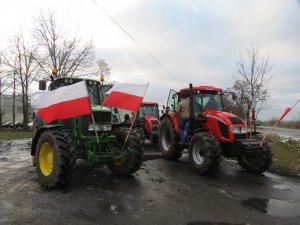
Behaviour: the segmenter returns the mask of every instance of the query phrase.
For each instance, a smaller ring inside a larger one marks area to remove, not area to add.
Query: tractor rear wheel
[[[178,144],[178,140],[176,132],[171,119],[168,117],[164,117],[161,122],[160,124],[159,133],[159,139],[158,141],[160,149],[161,149],[162,155],[165,159],[172,160],[177,160],[182,156],[182,152],[183,148],[182,146]]]
[[[54,188],[67,186],[70,182],[75,169],[76,162],[75,149],[70,135],[68,131],[64,130],[49,130],[42,133],[38,141],[35,156],[36,167],[39,177],[39,181],[43,187],[50,189]]]
[[[141,140],[137,137],[135,133],[130,133],[130,134],[125,145],[124,150],[130,150],[132,151],[131,155],[129,155],[121,159],[113,161],[108,165],[113,175],[119,175],[119,176],[132,174],[138,170],[142,164],[143,158],[144,149]],[[129,130],[123,127],[117,127],[113,132],[116,136],[117,141],[120,148],[122,148],[124,142],[126,138],[128,131]]]
[[[207,175],[211,174],[217,170],[221,161],[221,150],[220,146],[218,142],[213,135],[211,135],[207,133],[198,133],[193,136],[189,145],[189,157],[192,163],[193,167],[198,173],[202,174]]]
[[[264,172],[271,166],[272,162],[272,152],[270,146],[266,143],[263,145],[264,147],[265,152],[260,155],[254,156],[246,156],[245,154],[241,154],[238,158],[238,164],[242,167],[240,168],[244,169],[249,172],[252,173],[260,174]]]

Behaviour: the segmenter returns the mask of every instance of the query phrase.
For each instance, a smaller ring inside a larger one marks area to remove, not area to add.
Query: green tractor
[[[107,107],[101,107],[101,100],[103,100],[105,88],[101,89],[101,82],[89,79],[73,78],[57,78],[51,81],[49,88],[50,91],[85,80],[89,95],[92,110],[95,122],[95,129],[93,123],[91,114],[64,120],[57,120],[48,124],[36,113],[34,113],[33,120],[33,134],[31,150],[31,154],[33,158],[33,165],[36,166],[40,184],[48,189],[67,186],[70,183],[76,167],[76,159],[85,159],[90,167],[107,165],[113,175],[128,175],[132,174],[138,170],[142,163],[143,155],[143,147],[141,142],[134,132],[130,133],[126,142],[125,140],[130,128],[121,123],[113,123],[113,115],[117,111]],[[46,84],[41,81],[39,90],[46,90]],[[96,131],[98,138],[97,142]]]

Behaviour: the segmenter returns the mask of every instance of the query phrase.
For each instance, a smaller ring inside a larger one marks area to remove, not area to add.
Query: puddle
[[[290,188],[290,186],[286,184],[279,184],[277,185],[273,185],[274,188],[282,190]]]
[[[195,222],[189,223],[186,225],[247,225],[243,223],[238,224],[226,223],[222,222],[218,222],[202,221],[197,221]]]
[[[250,209],[254,209],[271,216],[288,217],[293,217],[300,216],[300,212],[299,207],[300,209],[300,203],[291,202],[272,199],[254,198],[249,198],[251,199],[243,200],[242,203]]]

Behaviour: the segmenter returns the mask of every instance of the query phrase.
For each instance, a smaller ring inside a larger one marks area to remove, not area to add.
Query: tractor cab
[[[68,78],[60,77],[62,78],[57,78],[51,82],[51,83],[49,86],[49,90],[51,91],[56,89],[62,87],[74,84],[82,81],[85,80],[87,85],[87,88],[90,100],[91,105],[99,105],[101,102],[100,94],[99,89],[101,87],[99,81],[86,79],[78,78]]]
[[[181,96],[185,94],[188,96],[193,99],[194,111],[195,115],[202,113],[207,110],[222,111],[224,111],[222,96],[223,94],[223,90],[219,88],[217,88],[210,86],[196,86],[191,90],[187,88],[183,89],[179,91],[170,90],[169,96],[167,104],[167,108],[171,111],[175,111],[180,100],[180,96]]]

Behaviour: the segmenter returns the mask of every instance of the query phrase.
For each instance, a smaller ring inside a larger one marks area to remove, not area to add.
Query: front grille
[[[244,124],[243,120],[238,117],[229,117],[229,119],[232,123],[233,124]]]
[[[234,134],[235,141],[237,139],[247,139],[247,134],[245,133],[243,134]]]
[[[158,131],[159,129],[159,127],[157,125],[156,127],[152,127],[152,131]]]
[[[111,123],[112,120],[111,116],[111,112],[93,112],[94,117],[95,121],[95,123]],[[88,136],[95,136],[95,132],[93,131],[88,131],[88,127],[90,123],[93,123],[92,116],[90,115],[86,115],[82,117],[82,129],[83,135]],[[96,132],[100,135],[101,132],[100,131]]]
[[[219,121],[218,122],[218,123],[222,136],[228,139],[229,137],[228,133],[228,129],[227,125],[226,125],[223,123]]]
[[[159,124],[159,121],[157,120],[152,120],[151,123],[154,124]]]
[[[94,118],[96,123],[111,123],[111,112],[93,112]],[[93,116],[89,115],[89,122],[93,122],[92,117]]]

